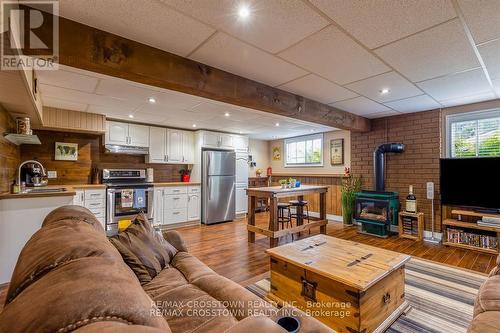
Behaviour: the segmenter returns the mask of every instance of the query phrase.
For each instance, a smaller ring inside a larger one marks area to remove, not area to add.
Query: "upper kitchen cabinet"
[[[249,140],[247,136],[237,135],[233,135],[233,145],[235,150],[239,152],[248,152],[249,144]]]
[[[149,154],[146,158],[146,162],[151,163],[189,164],[194,164],[194,132],[186,131],[175,129],[169,129],[157,127],[151,127],[149,133],[149,144],[150,142]]]
[[[105,144],[120,145],[142,147],[149,147],[149,128],[148,126],[125,123],[112,121],[106,121],[106,127]]]
[[[150,127],[149,136],[150,147],[149,148],[149,154],[146,158],[148,163],[167,163],[167,142],[166,129],[159,127]]]
[[[248,150],[248,138],[244,136],[234,135],[230,134],[213,132],[207,131],[200,132],[201,137],[202,147],[207,148],[212,148],[236,150]]]
[[[183,131],[176,129],[167,129],[167,161],[171,163],[183,163]]]

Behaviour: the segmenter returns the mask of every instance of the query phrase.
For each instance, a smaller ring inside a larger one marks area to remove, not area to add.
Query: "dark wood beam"
[[[136,82],[181,92],[288,117],[353,131],[370,131],[370,121],[363,117],[343,111],[322,103],[297,95],[187,59],[140,43],[60,17],[59,23],[59,63],[65,65],[117,77]],[[39,31],[47,35],[51,31]]]

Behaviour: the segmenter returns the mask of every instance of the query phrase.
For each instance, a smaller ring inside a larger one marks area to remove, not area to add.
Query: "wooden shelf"
[[[467,228],[481,230],[497,232],[500,232],[500,228],[493,227],[487,226],[481,226],[475,223],[471,222],[466,222],[460,221],[453,219],[446,219],[443,221],[443,225],[459,227],[463,228]]]
[[[495,217],[500,218],[500,214],[491,214],[478,212],[463,210],[453,209],[451,212],[451,214],[458,215],[470,216],[479,217]]]
[[[13,134],[7,134],[3,137],[7,140],[17,145],[26,144],[41,144],[41,143],[37,135],[33,135],[15,134],[11,133]]]
[[[464,244],[447,242],[443,242],[443,245],[457,247],[467,249],[475,250],[487,253],[493,254],[497,254],[499,253],[498,251],[494,249],[482,248]]]
[[[424,213],[421,212],[417,213],[403,212],[399,212],[398,216],[398,220],[399,236],[403,238],[406,238],[416,240],[422,240],[423,238],[424,220]],[[403,225],[403,221],[402,221],[404,217],[411,217],[411,218],[416,221],[413,223],[417,223],[417,228],[416,233],[405,233],[404,230]]]

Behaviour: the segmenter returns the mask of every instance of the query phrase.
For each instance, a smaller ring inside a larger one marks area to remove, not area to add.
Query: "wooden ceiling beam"
[[[65,65],[145,84],[220,101],[239,106],[246,107],[279,115],[347,130],[362,132],[370,130],[370,120],[365,118],[298,95],[293,94],[249,79],[226,72],[204,64],[100,30],[61,17],[59,21],[59,63]],[[48,30],[38,32],[45,34],[52,33]]]

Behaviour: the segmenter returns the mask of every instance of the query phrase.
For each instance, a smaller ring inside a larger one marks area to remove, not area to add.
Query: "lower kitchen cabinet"
[[[191,186],[165,187],[155,189],[154,224],[159,226],[166,225],[172,225],[180,223],[200,220],[201,202],[200,197],[201,191],[200,186]]]
[[[246,191],[248,186],[245,184],[236,184],[235,197],[235,208],[236,214],[243,214],[247,213],[248,209],[248,200]]]
[[[106,207],[106,193],[104,189],[89,189],[85,190],[76,190],[76,194],[73,198],[73,204],[87,208],[91,211],[103,226],[105,229]]]

